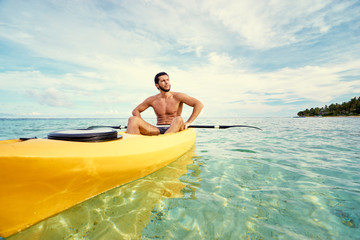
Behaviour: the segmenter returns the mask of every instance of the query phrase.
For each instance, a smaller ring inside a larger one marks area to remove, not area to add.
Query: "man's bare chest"
[[[173,98],[170,99],[160,99],[153,102],[153,108],[156,113],[162,115],[171,115],[177,113],[178,110],[181,102]]]

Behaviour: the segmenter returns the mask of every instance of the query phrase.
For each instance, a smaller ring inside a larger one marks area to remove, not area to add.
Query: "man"
[[[154,77],[155,86],[159,89],[160,93],[146,99],[132,111],[132,116],[128,119],[127,133],[133,134],[156,135],[167,133],[174,133],[185,129],[194,121],[201,111],[204,105],[198,100],[183,93],[175,92],[170,91],[170,84],[169,75],[164,72],[160,72]],[[141,118],[141,113],[149,107],[152,107],[157,117],[157,126],[152,125]],[[184,103],[194,108],[188,120],[184,123],[181,115]]]

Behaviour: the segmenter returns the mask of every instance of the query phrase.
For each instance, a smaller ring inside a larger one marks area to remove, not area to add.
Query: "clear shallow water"
[[[360,118],[249,118],[245,119],[199,119],[196,124],[245,124],[261,127],[263,131],[247,128],[235,128],[224,130],[198,129],[196,147],[184,156],[170,165],[151,175],[107,192],[13,236],[7,239],[360,239]],[[20,137],[44,137],[51,131],[73,128],[81,128],[93,125],[109,125],[124,124],[126,120],[110,119],[65,119],[35,120],[0,120],[0,139]]]

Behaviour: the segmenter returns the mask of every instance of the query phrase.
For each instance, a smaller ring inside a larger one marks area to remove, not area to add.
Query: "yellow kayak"
[[[7,237],[92,197],[116,187],[143,177],[162,168],[177,159],[191,149],[195,142],[196,134],[192,128],[178,133],[153,136],[132,135],[121,132],[122,138],[104,142],[80,142],[44,139],[34,139],[23,141],[17,139],[0,141],[0,174],[1,178],[0,185],[0,237]]]

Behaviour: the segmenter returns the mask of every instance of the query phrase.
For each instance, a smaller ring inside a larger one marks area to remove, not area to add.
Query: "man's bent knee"
[[[139,134],[140,133],[139,126],[139,120],[140,118],[135,116],[131,116],[130,118],[129,116],[127,128],[127,133]]]
[[[128,125],[129,125],[132,124],[130,125],[137,124],[138,123],[139,117],[134,116],[130,116],[132,117],[129,117],[128,121]]]
[[[184,130],[184,125],[183,120],[181,116],[178,116],[173,119],[169,129],[164,133],[171,133],[178,132],[182,130]]]
[[[173,119],[173,123],[179,124],[183,124],[183,120],[181,116],[178,116]]]

